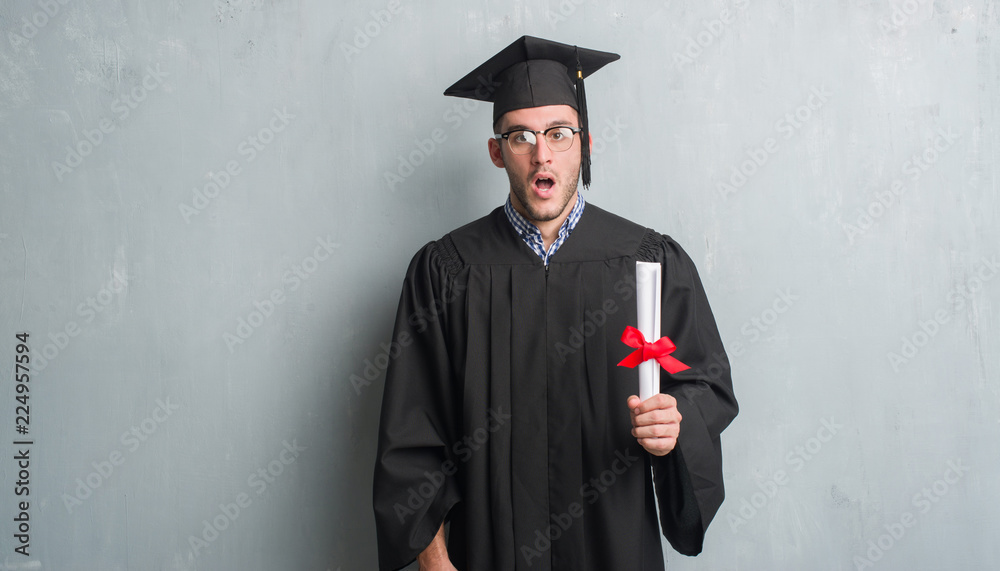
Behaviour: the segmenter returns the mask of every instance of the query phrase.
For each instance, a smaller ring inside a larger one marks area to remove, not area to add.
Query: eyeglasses
[[[536,131],[520,129],[511,131],[501,134],[494,134],[496,140],[505,139],[510,149],[514,154],[521,155],[533,152],[537,141],[536,134],[542,134],[549,149],[556,152],[566,151],[572,146],[575,134],[580,133],[583,129],[566,126],[557,126],[541,131]]]

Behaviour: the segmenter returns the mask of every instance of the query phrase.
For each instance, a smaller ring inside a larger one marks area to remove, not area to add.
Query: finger
[[[651,437],[647,438],[639,438],[638,441],[644,448],[656,450],[660,450],[669,449],[675,446],[677,439],[676,437]]]
[[[676,439],[670,438],[646,438],[638,440],[639,444],[648,452],[656,456],[663,456],[671,452],[676,446]]]
[[[627,400],[627,406],[630,410],[633,415],[637,414],[636,410],[642,402],[639,397],[635,395],[630,395]]]
[[[676,438],[679,434],[679,424],[655,424],[657,425],[637,426],[632,429],[632,435],[637,438]]]
[[[642,401],[636,396],[634,401],[630,396],[629,402],[629,406],[633,416],[636,416],[658,408],[651,402],[655,397]]]
[[[668,394],[662,393],[653,396],[642,402],[637,408],[637,414],[640,414],[654,410],[671,408],[676,407],[677,402],[675,398]]]
[[[676,408],[659,409],[644,413],[637,416],[633,416],[632,420],[633,426],[643,426],[659,424],[678,424],[682,421],[682,416]]]

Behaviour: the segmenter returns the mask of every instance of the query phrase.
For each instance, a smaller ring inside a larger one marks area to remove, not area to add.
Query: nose
[[[552,151],[548,146],[547,139],[543,136],[537,136],[536,141],[531,154],[534,162],[538,164],[545,164],[551,162],[552,155]]]

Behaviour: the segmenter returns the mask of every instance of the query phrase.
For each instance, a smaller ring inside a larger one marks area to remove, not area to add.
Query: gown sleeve
[[[454,389],[453,370],[447,348],[449,305],[454,299],[453,268],[438,242],[427,245],[415,255],[406,273],[394,328],[393,341],[399,345],[396,356],[390,351],[381,410],[373,490],[380,570],[394,570],[407,566],[429,544],[452,508],[461,499],[454,473],[457,467],[450,444],[454,442],[460,401]]]
[[[665,536],[676,551],[686,555],[696,555],[701,552],[705,533],[723,501],[724,495],[720,434],[739,412],[733,389],[730,365],[707,298],[693,262],[680,246],[669,237],[650,232],[644,241],[645,251],[663,265],[662,316],[662,335],[671,337],[677,348],[673,355],[692,368],[672,375],[661,370],[661,390],[675,397],[682,417],[677,445],[671,453],[661,457],[652,457],[654,487],[659,501],[661,526]]]

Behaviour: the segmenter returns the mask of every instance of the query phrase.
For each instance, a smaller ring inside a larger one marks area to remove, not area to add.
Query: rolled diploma
[[[661,270],[661,265],[657,263],[644,262],[636,261],[637,298],[637,327],[648,342],[653,343],[661,337],[661,293],[662,289]],[[660,366],[656,360],[652,359],[642,363],[638,366],[639,374],[639,397],[643,401],[660,392]]]

